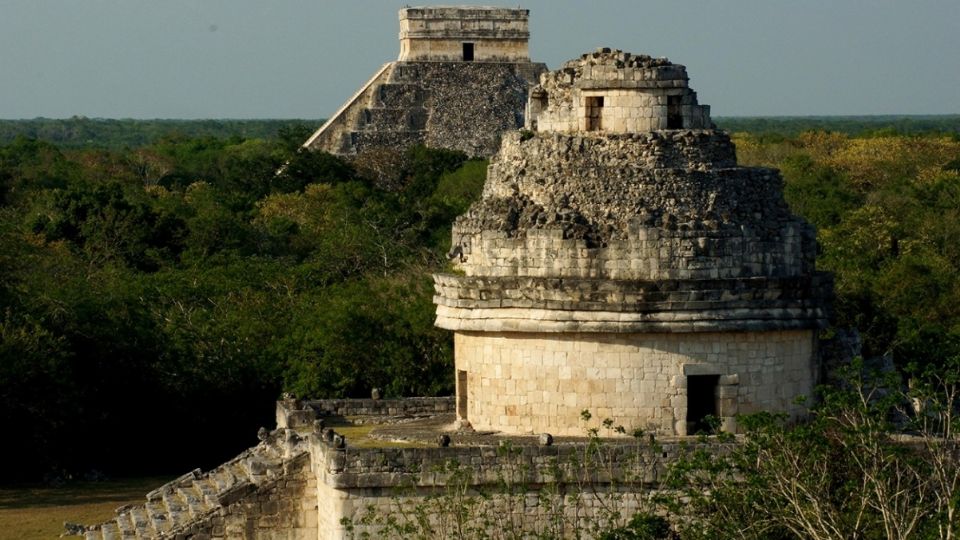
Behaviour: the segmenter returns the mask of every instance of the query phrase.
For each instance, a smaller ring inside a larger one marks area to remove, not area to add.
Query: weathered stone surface
[[[527,10],[516,9],[459,7],[455,8],[404,8],[401,12],[401,53],[398,61],[386,64],[320,128],[304,144],[305,148],[345,155],[352,155],[380,148],[400,149],[416,144],[461,150],[472,156],[491,156],[499,147],[501,134],[523,126],[528,90],[546,69],[544,64],[530,62],[527,51]],[[463,43],[472,43],[474,58],[467,62],[463,57]]]
[[[489,7],[458,6],[454,7],[407,7],[400,10],[400,60],[457,61],[465,60],[464,42],[470,45],[471,61],[494,61],[520,62],[529,61],[528,47],[529,31],[528,26],[529,10]]]
[[[89,540],[126,539],[231,538],[282,538],[312,540],[317,538],[316,497],[316,476],[311,473],[309,447],[303,440],[293,449],[287,447],[289,429],[278,429],[270,434],[259,444],[213,470],[203,473],[198,469],[182,476],[147,494],[147,501],[142,505],[129,505],[117,509],[117,516],[114,520],[89,528],[85,535]],[[278,409],[297,406],[294,400],[278,402]],[[246,526],[250,523],[257,523],[259,528],[252,530]]]
[[[790,211],[783,197],[783,182],[777,170],[737,166],[733,144],[725,133],[710,129],[709,112],[688,86],[685,68],[664,60],[604,49],[583,56],[544,76],[529,98],[527,126],[536,132],[508,133],[490,165],[481,199],[454,222],[451,256],[461,275],[435,275],[437,326],[455,331],[458,415],[481,431],[570,435],[582,431],[580,412],[585,408],[631,428],[685,436],[707,414],[718,416],[725,427],[736,430],[736,413],[763,410],[802,414],[794,399],[811,393],[816,374],[814,330],[826,325],[833,277],[815,270],[815,230]],[[692,378],[710,394],[700,402],[688,383]]]
[[[531,90],[526,125],[528,129],[558,132],[585,132],[624,133],[645,132],[663,129],[691,129],[712,128],[708,106],[698,104],[695,92],[688,87],[686,69],[663,58],[653,58],[604,48],[567,62],[558,70],[541,75],[539,84]]]

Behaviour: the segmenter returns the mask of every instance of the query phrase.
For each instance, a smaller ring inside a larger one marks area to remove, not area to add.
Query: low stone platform
[[[620,505],[624,516],[630,516],[658,486],[670,462],[704,441],[684,436],[659,439],[626,436],[596,417],[584,422],[583,436],[552,437],[546,434],[517,435],[457,428],[454,397],[434,398],[305,400],[284,399],[277,403],[277,429],[260,431],[261,443],[209,472],[193,471],[147,494],[145,504],[120,507],[114,520],[86,528],[86,540],[169,539],[345,539],[367,533],[374,537],[389,537],[382,521],[402,509],[425,508],[429,519],[443,519],[444,501],[453,490],[466,496],[486,493],[476,511],[501,515],[517,524],[568,520],[572,527],[612,504]],[[558,487],[575,492],[577,497],[559,500],[561,506],[540,506],[539,499]],[[351,438],[350,431],[363,433],[362,437]]]

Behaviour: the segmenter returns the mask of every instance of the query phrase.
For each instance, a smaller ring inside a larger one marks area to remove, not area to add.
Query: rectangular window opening
[[[718,417],[717,402],[717,388],[719,380],[719,375],[692,375],[687,377],[687,435],[694,435],[701,432],[710,432],[710,427],[707,421],[707,417]]]
[[[603,96],[591,96],[586,98],[585,104],[586,126],[586,131],[598,131],[602,130],[602,112],[604,104],[604,100]]]
[[[667,96],[668,104],[667,129],[683,129],[683,124],[682,110],[681,106],[682,96]]]
[[[463,61],[467,61],[469,62],[474,60],[474,43],[463,43],[462,45]]]

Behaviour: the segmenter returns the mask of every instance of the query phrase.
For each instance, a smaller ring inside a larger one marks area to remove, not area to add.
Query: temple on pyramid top
[[[455,7],[408,7],[400,10],[400,61],[530,62],[528,47],[529,33],[528,25],[529,10],[494,7],[478,7],[459,6]]]
[[[303,144],[304,148],[353,157],[368,151],[399,151],[414,145],[461,150],[471,156],[488,157],[498,150],[502,134],[523,127],[528,92],[547,66],[530,61],[528,49],[528,9],[462,6],[458,7],[408,7],[400,10],[400,53],[397,61],[386,63]]]

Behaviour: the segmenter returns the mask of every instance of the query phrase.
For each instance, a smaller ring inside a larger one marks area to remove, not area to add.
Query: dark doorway
[[[467,420],[467,413],[468,415],[467,384],[468,379],[466,370],[457,370],[456,392],[457,398],[457,414],[459,419]]]
[[[710,427],[706,420],[708,416],[717,417],[716,397],[719,375],[687,376],[687,435],[692,435],[702,432],[710,432]]]
[[[668,96],[667,129],[683,129],[683,121],[681,104],[682,96]]]
[[[474,43],[462,43],[463,59],[465,61],[474,61]]]
[[[601,96],[585,97],[586,131],[598,131],[602,129],[602,111],[604,104],[604,98]]]

